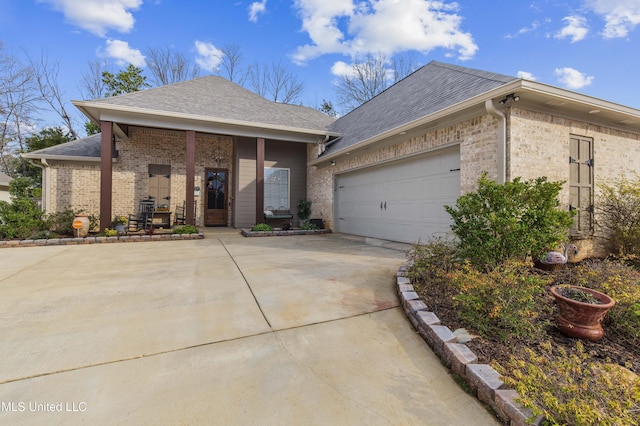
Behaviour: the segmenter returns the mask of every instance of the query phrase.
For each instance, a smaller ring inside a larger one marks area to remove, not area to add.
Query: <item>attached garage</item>
[[[336,228],[338,232],[409,243],[426,240],[433,236],[443,235],[450,231],[450,218],[444,209],[444,205],[453,205],[460,194],[460,159],[459,146],[454,146],[427,154],[343,174],[336,176],[334,199]]]

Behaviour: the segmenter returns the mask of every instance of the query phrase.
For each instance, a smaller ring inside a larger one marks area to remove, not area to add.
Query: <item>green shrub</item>
[[[4,201],[0,201],[0,238],[5,239],[25,239],[46,229],[46,222],[42,219],[43,213],[34,199],[19,197],[13,197],[11,203]]]
[[[175,234],[194,234],[199,232],[197,228],[198,227],[196,227],[192,225],[181,225],[183,226],[178,226],[171,231]]]
[[[562,187],[562,182],[548,182],[545,176],[531,181],[522,181],[519,177],[502,185],[491,181],[483,174],[478,183],[477,191],[468,193],[458,198],[455,207],[445,206],[446,211],[450,214],[453,220],[452,229],[459,240],[459,254],[477,267],[486,270],[493,268],[510,258],[514,257],[523,260],[530,256],[538,257],[548,250],[554,248],[561,242],[566,240],[570,228],[573,222],[571,213],[559,210],[559,202],[557,197]]]
[[[513,357],[507,366],[493,365],[503,376],[503,381],[519,393],[521,404],[533,411],[533,417],[543,415],[548,425],[638,425],[640,405],[640,378],[633,379],[618,366],[586,362],[587,356],[581,342],[577,341],[576,354],[567,354],[560,346],[554,354],[551,342],[544,342],[540,347],[542,353],[539,355],[527,348],[523,358]]]
[[[598,217],[597,224],[604,232],[606,240],[606,246],[610,253],[623,256],[640,256],[640,176],[636,176],[633,180],[621,178],[610,184],[600,184],[601,195],[597,204]]]
[[[571,270],[570,284],[591,288],[604,293],[615,299],[616,303],[604,319],[607,332],[611,332],[640,345],[640,272],[621,261],[592,261],[582,263]]]
[[[498,338],[504,341],[511,337],[523,338],[532,338],[541,333],[545,324],[537,320],[542,306],[537,299],[545,292],[545,286],[551,282],[551,278],[534,274],[528,264],[513,260],[509,260],[488,272],[482,272],[466,262],[461,268],[450,273],[451,282],[455,289],[454,304],[457,308],[459,317],[467,326],[476,329],[483,337]]]
[[[255,224],[251,229],[251,231],[257,231],[266,232],[273,231],[273,228],[269,225],[265,223]]]
[[[103,235],[109,237],[118,235],[118,231],[114,230],[116,229],[105,228],[103,232]]]
[[[306,222],[302,224],[301,223],[300,229],[305,230],[316,230],[320,228],[316,225],[310,222]]]
[[[447,280],[445,275],[452,270],[457,263],[457,255],[455,242],[449,239],[439,237],[435,237],[424,243],[419,243],[413,246],[408,255],[409,262],[411,266],[408,272],[408,276],[412,282],[433,283],[442,283]]]
[[[304,199],[306,200],[299,200],[297,206],[298,216],[299,220],[304,221],[308,220],[311,215],[311,211],[312,201],[308,200]]]
[[[74,235],[75,231],[72,225],[76,214],[73,210],[69,209],[65,209],[64,211],[49,214],[46,218],[46,221],[48,229],[53,232],[60,235]]]

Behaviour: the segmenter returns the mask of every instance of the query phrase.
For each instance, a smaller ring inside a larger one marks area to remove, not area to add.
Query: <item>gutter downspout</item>
[[[50,166],[45,158],[42,158],[40,161],[42,165],[43,172],[42,183],[42,203],[42,207],[45,212],[49,213],[51,210],[50,193],[51,171]]]
[[[323,140],[319,142],[318,143],[318,150],[317,157],[320,157],[324,152],[326,148],[326,144],[329,139],[330,136],[327,134]]]
[[[506,155],[507,157],[506,148],[506,117],[503,112],[496,109],[491,98],[485,101],[486,112],[498,118],[498,132],[497,163],[497,183],[502,184],[506,183]]]

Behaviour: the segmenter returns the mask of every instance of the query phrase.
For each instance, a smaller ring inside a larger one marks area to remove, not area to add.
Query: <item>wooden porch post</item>
[[[112,122],[106,121],[101,121],[101,151],[100,200],[100,211],[99,215],[100,221],[100,231],[111,226],[112,218],[112,178],[113,132]]]
[[[195,225],[194,208],[194,195],[195,163],[195,131],[191,130],[186,131],[186,224],[191,225]]]
[[[264,138],[257,138],[256,149],[256,224],[264,222],[264,171],[265,149],[265,142]]]

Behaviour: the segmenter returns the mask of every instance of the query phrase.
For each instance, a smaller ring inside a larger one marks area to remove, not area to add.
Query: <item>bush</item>
[[[512,337],[521,338],[533,338],[540,334],[546,324],[536,320],[539,315],[540,306],[548,306],[539,303],[537,299],[544,294],[546,285],[550,284],[552,277],[543,277],[532,273],[530,266],[518,261],[510,260],[486,273],[484,273],[466,262],[459,270],[450,273],[451,281],[455,289],[454,304],[458,309],[459,318],[469,327],[474,327],[483,337],[496,338],[505,341]]]
[[[557,198],[563,182],[548,182],[545,176],[531,181],[522,181],[518,178],[504,184],[498,184],[487,179],[485,173],[478,181],[478,190],[459,197],[455,207],[445,206],[446,211],[450,214],[453,220],[452,229],[459,240],[458,250],[460,255],[482,270],[492,269],[506,260],[513,257],[524,260],[529,256],[538,257],[548,250],[556,247],[568,237],[569,230],[572,225],[572,214],[558,209],[559,203]]]
[[[452,240],[439,237],[435,237],[425,243],[419,243],[413,246],[408,255],[410,266],[408,276],[412,282],[435,283],[447,281],[446,274],[452,270],[456,264],[457,260],[457,255],[455,243]]]
[[[172,233],[177,234],[194,234],[199,232],[197,228],[195,226],[191,225],[183,225],[177,227],[173,229]]]
[[[75,231],[72,225],[76,214],[73,210],[69,209],[65,209],[64,211],[49,214],[46,219],[47,227],[50,231],[60,235],[74,235]]]
[[[610,253],[623,256],[640,256],[640,177],[636,175],[634,180],[623,178],[617,180],[610,184],[600,184],[601,195],[597,208],[599,214],[597,222],[599,227],[604,231],[607,249]]]
[[[527,347],[524,359],[513,357],[506,368],[495,364],[496,369],[503,375],[503,381],[519,393],[521,404],[532,410],[534,416],[543,415],[548,425],[638,425],[638,411],[640,407],[640,378],[632,379],[618,366],[586,362],[587,356],[581,343],[577,341],[577,354],[568,354],[560,347],[554,355],[551,343],[546,342],[541,345],[542,354],[538,355]]]
[[[617,302],[604,319],[608,332],[616,334],[620,337],[628,339],[636,344],[640,344],[640,272],[622,262],[608,261],[594,261],[583,263],[571,270],[570,284],[591,288],[606,294],[613,298]]]
[[[300,229],[303,230],[316,230],[320,228],[316,225],[310,222],[306,222],[302,224],[301,223]]]
[[[273,230],[273,228],[269,225],[265,223],[255,224],[251,229],[251,231],[264,232],[274,231]]]
[[[29,198],[15,197],[11,203],[4,201],[0,201],[0,238],[5,239],[25,239],[46,229],[46,224],[42,217],[43,214],[35,200]]]

